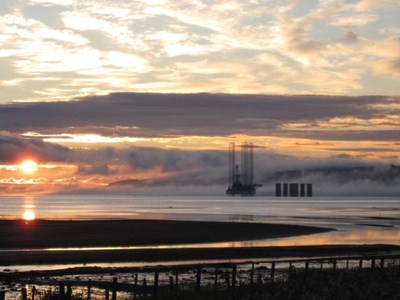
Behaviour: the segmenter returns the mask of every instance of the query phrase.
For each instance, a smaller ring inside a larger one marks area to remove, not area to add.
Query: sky
[[[0,5],[0,195],[88,192],[130,190],[157,191],[161,193],[175,189],[223,191],[227,181],[227,149],[230,142],[253,142],[256,146],[256,178],[265,185],[276,179],[276,172],[295,169],[303,170],[307,180],[318,182],[325,194],[336,192],[336,185],[345,185],[340,174],[322,171],[349,168],[348,185],[342,189],[350,194],[380,192],[399,195],[400,176],[390,166],[399,164],[400,136],[400,6],[398,0],[376,0],[238,1],[234,0],[146,1],[101,0],[92,1],[58,0],[1,0]],[[40,165],[34,172],[23,171],[19,165],[29,158]],[[394,180],[382,180],[386,176],[394,176]]]

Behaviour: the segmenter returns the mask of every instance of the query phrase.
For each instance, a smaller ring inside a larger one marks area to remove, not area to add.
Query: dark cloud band
[[[91,96],[68,102],[40,103],[19,103],[0,106],[0,130],[18,133],[29,131],[37,131],[43,133],[94,133],[106,135],[137,136],[149,137],[183,135],[221,136],[240,133],[252,135],[270,135],[325,139],[328,135],[333,139],[349,140],[354,139],[395,140],[399,135],[399,131],[395,129],[375,131],[373,127],[366,130],[330,129],[324,129],[322,134],[318,127],[313,130],[307,128],[285,129],[285,124],[307,123],[311,126],[318,121],[324,121],[336,118],[357,118],[366,120],[370,118],[385,117],[385,112],[373,106],[383,103],[389,104],[400,99],[379,96],[371,97],[319,96],[303,95],[303,96],[208,94],[161,94],[115,93],[104,96]]]

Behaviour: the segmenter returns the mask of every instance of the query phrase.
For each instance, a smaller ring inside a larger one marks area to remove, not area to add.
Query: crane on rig
[[[253,143],[243,142],[241,145],[241,164],[240,168],[236,162],[235,143],[229,143],[229,185],[226,194],[230,196],[240,195],[241,196],[254,196],[256,192],[256,188],[262,186],[261,184],[254,184],[254,147]]]

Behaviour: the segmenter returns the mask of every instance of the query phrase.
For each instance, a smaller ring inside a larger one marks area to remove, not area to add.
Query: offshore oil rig
[[[236,164],[235,149],[235,143],[229,143],[229,185],[226,194],[230,196],[240,195],[241,196],[254,196],[256,192],[256,188],[262,186],[259,184],[254,184],[254,144],[245,142],[241,144],[241,166],[239,170],[239,165]]]

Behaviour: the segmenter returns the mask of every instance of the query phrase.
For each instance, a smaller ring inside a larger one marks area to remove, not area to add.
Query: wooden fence
[[[78,288],[86,294],[80,297],[90,300],[94,289],[102,291],[102,298],[106,300],[119,300],[118,293],[129,293],[133,299],[148,297],[158,300],[160,291],[173,293],[180,289],[191,289],[195,294],[205,287],[215,291],[223,289],[233,291],[239,286],[247,285],[251,287],[267,282],[273,284],[275,280],[284,280],[292,272],[299,269],[307,272],[310,269],[329,270],[344,269],[370,269],[400,266],[400,254],[392,254],[388,255],[317,258],[288,260],[246,261],[238,263],[202,264],[195,265],[161,266],[149,268],[119,268],[109,269],[93,268],[69,269],[54,271],[37,271],[8,273],[10,272],[0,272],[0,281],[7,285],[18,283],[23,286],[19,292],[21,300],[39,300],[41,296],[38,292],[41,287],[53,288],[59,300],[71,300],[74,290]],[[110,269],[114,273],[132,274],[129,281],[119,281],[116,275],[110,281],[86,279],[88,280],[65,280],[65,275],[89,274],[94,277],[106,273],[110,273]],[[6,290],[0,290],[0,300],[6,300]],[[30,286],[28,291],[26,285]]]

